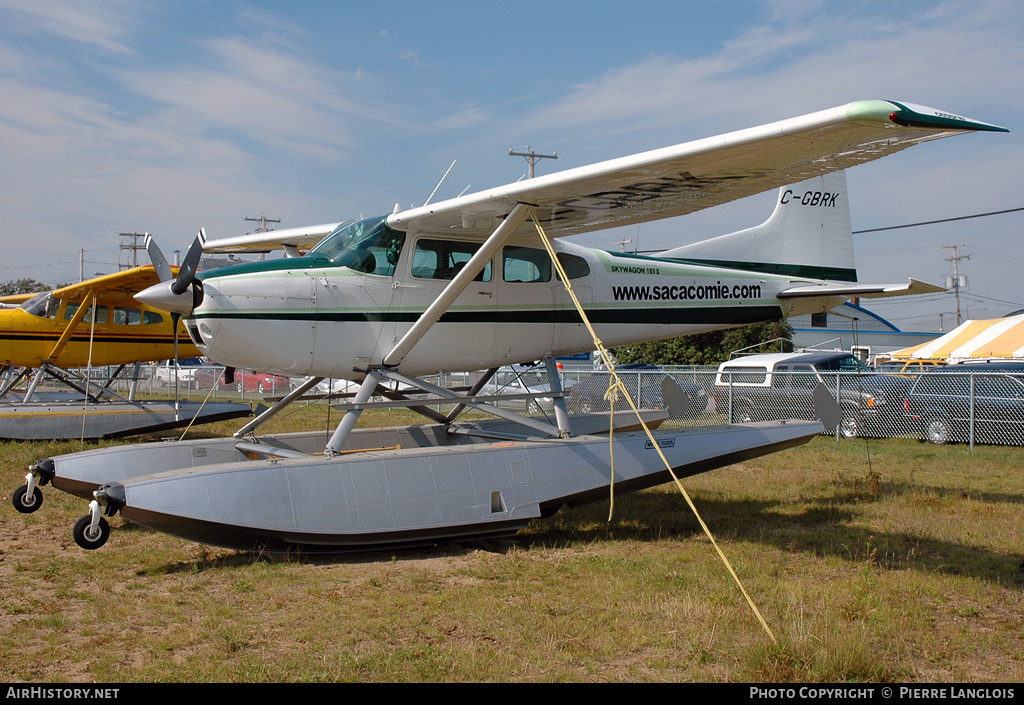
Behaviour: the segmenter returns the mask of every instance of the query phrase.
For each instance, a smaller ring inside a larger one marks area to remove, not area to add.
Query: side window
[[[793,369],[792,386],[796,389],[809,390],[814,388],[818,381],[817,377],[813,369],[808,365],[798,365]]]
[[[999,374],[995,375],[976,375],[975,380],[975,392],[977,396],[1008,399],[1021,397],[1024,389],[1016,378],[1006,375]]]
[[[551,261],[546,251],[537,249],[514,246],[508,246],[503,249],[503,276],[505,282],[547,282],[551,280]]]
[[[74,302],[68,302],[65,308],[64,320],[69,321],[73,319],[77,311],[82,304]]]
[[[141,323],[141,311],[138,309],[123,307],[114,307],[113,323],[116,325],[137,325]]]
[[[723,369],[719,376],[722,384],[737,383],[742,384],[763,385],[767,378],[767,369],[763,367],[728,367]]]
[[[106,324],[108,319],[108,307],[104,306],[99,306],[96,310],[95,323],[100,324]],[[81,304],[79,303],[70,303],[66,305],[65,320],[69,321],[73,319]],[[88,310],[82,320],[85,323],[92,323],[94,315],[92,310]]]
[[[144,311],[142,315],[142,323],[145,325],[154,324],[158,324],[162,322],[163,318],[161,314],[154,311]]]
[[[774,373],[772,374],[771,387],[776,388],[784,388],[789,386],[791,374],[788,367],[780,367],[775,369]]]
[[[426,239],[419,239],[416,244],[413,259],[411,273],[413,277],[425,279],[452,280],[479,248],[480,243]],[[492,266],[489,261],[480,274],[474,280],[486,282],[491,280]]]
[[[567,276],[570,280],[579,278],[589,276],[590,272],[590,268],[586,260],[579,256],[563,253],[559,253],[557,256],[560,263]]]

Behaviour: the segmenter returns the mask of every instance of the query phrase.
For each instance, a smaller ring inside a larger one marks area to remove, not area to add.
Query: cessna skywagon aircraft
[[[553,357],[594,349],[596,343],[566,290],[570,285],[602,344],[610,347],[829,310],[851,296],[887,296],[939,290],[912,280],[899,286],[857,283],[844,179],[826,176],[926,141],[965,132],[1006,130],[944,111],[891,101],[864,101],[779,122],[604,162],[366,220],[211,241],[201,232],[175,281],[154,286],[136,297],[144,303],[183,315],[191,338],[203,353],[224,365],[296,376],[341,377],[362,383],[321,457],[310,441],[240,440],[208,468],[197,467],[195,453],[147,455],[137,472],[174,471],[140,477],[112,478],[110,455],[47,459],[45,472],[106,480],[75,533],[80,546],[95,547],[107,539],[103,511],[202,542],[243,548],[342,547],[396,544],[514,531],[533,517],[600,496],[611,480],[610,464],[586,428],[556,403],[556,426],[494,409],[474,395],[460,397],[417,378],[433,372],[485,369],[543,359],[554,372]],[[615,481],[632,490],[668,480],[658,456],[685,476],[805,441],[823,429],[821,423],[788,423],[748,428],[727,427],[701,434],[660,431],[659,438],[626,435],[615,444],[630,459]],[[776,212],[762,226],[646,257],[597,251],[557,239],[548,251],[544,240],[682,215],[778,187]],[[459,403],[454,413],[432,417],[443,431],[395,434],[400,449],[369,441],[353,430],[358,414],[386,378]],[[220,251],[271,246],[306,255],[221,269],[197,277],[192,273],[201,248]],[[510,438],[507,431],[453,424],[463,405],[487,409],[528,429],[512,445],[480,441],[480,436]],[[262,416],[236,433],[239,440],[256,429]],[[345,456],[348,449],[378,447],[378,451]],[[559,396],[557,374],[550,374],[554,396]],[[261,453],[272,462],[244,459]]]

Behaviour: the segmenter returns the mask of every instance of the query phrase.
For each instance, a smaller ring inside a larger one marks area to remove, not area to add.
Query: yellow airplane
[[[161,280],[153,265],[144,265],[49,291],[0,297],[0,369],[25,368],[18,381],[30,370],[64,369],[76,367],[125,365],[136,362],[199,356],[200,352],[190,340],[178,317],[142,304],[133,299],[134,294]],[[14,382],[8,382],[3,391],[13,387]],[[175,325],[179,326],[178,336],[174,330]]]

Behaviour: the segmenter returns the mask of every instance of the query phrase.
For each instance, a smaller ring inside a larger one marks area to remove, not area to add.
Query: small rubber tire
[[[95,535],[90,535],[89,530],[91,523],[91,515],[85,515],[77,520],[73,529],[73,533],[74,539],[77,545],[86,550],[94,550],[99,548],[104,545],[109,537],[110,531],[110,527],[105,518],[101,517],[96,531]]]
[[[33,492],[31,497],[28,496],[28,489],[27,485],[22,485],[15,490],[12,496],[12,504],[17,511],[24,514],[32,513],[38,510],[42,504],[43,500],[43,496],[41,490],[37,487],[33,488]]]
[[[925,429],[925,438],[930,444],[943,445],[948,444],[950,439],[949,426],[948,421],[942,417],[933,417],[927,421]]]
[[[749,405],[744,403],[734,407],[733,412],[733,417],[731,422],[740,424],[751,423],[755,421],[755,416]]]
[[[856,439],[860,434],[860,429],[858,419],[854,416],[844,416],[841,421],[839,430],[842,437],[849,439]]]

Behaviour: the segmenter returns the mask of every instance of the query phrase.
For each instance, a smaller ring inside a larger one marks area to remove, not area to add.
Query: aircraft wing
[[[333,231],[341,223],[326,224],[254,233],[217,239],[206,239],[203,245],[203,253],[223,253],[236,252],[263,253],[278,249],[308,250]]]
[[[15,306],[20,305],[40,292],[31,293],[13,294],[12,295],[0,296],[0,304]]]
[[[934,285],[925,283],[911,278],[907,284],[895,285],[855,284],[857,283],[843,284],[810,285],[794,287],[779,292],[778,298],[797,298],[806,297],[837,296],[872,298],[880,298],[907,295],[915,295],[931,293],[944,293],[947,289]]]
[[[564,236],[683,215],[873,160],[926,141],[971,131],[1007,131],[1003,128],[934,109],[903,103],[875,100],[858,102],[786,120],[547,175],[392,214],[386,220],[393,229],[412,232],[456,233],[487,237],[518,203],[531,204],[548,235]],[[523,233],[534,229],[529,220],[520,228]]]
[[[128,295],[133,295],[161,281],[152,265],[145,265],[88,280],[56,289],[52,293],[55,298],[65,300],[80,300],[90,294],[109,293],[120,293]],[[177,267],[172,267],[172,273],[177,274]]]

